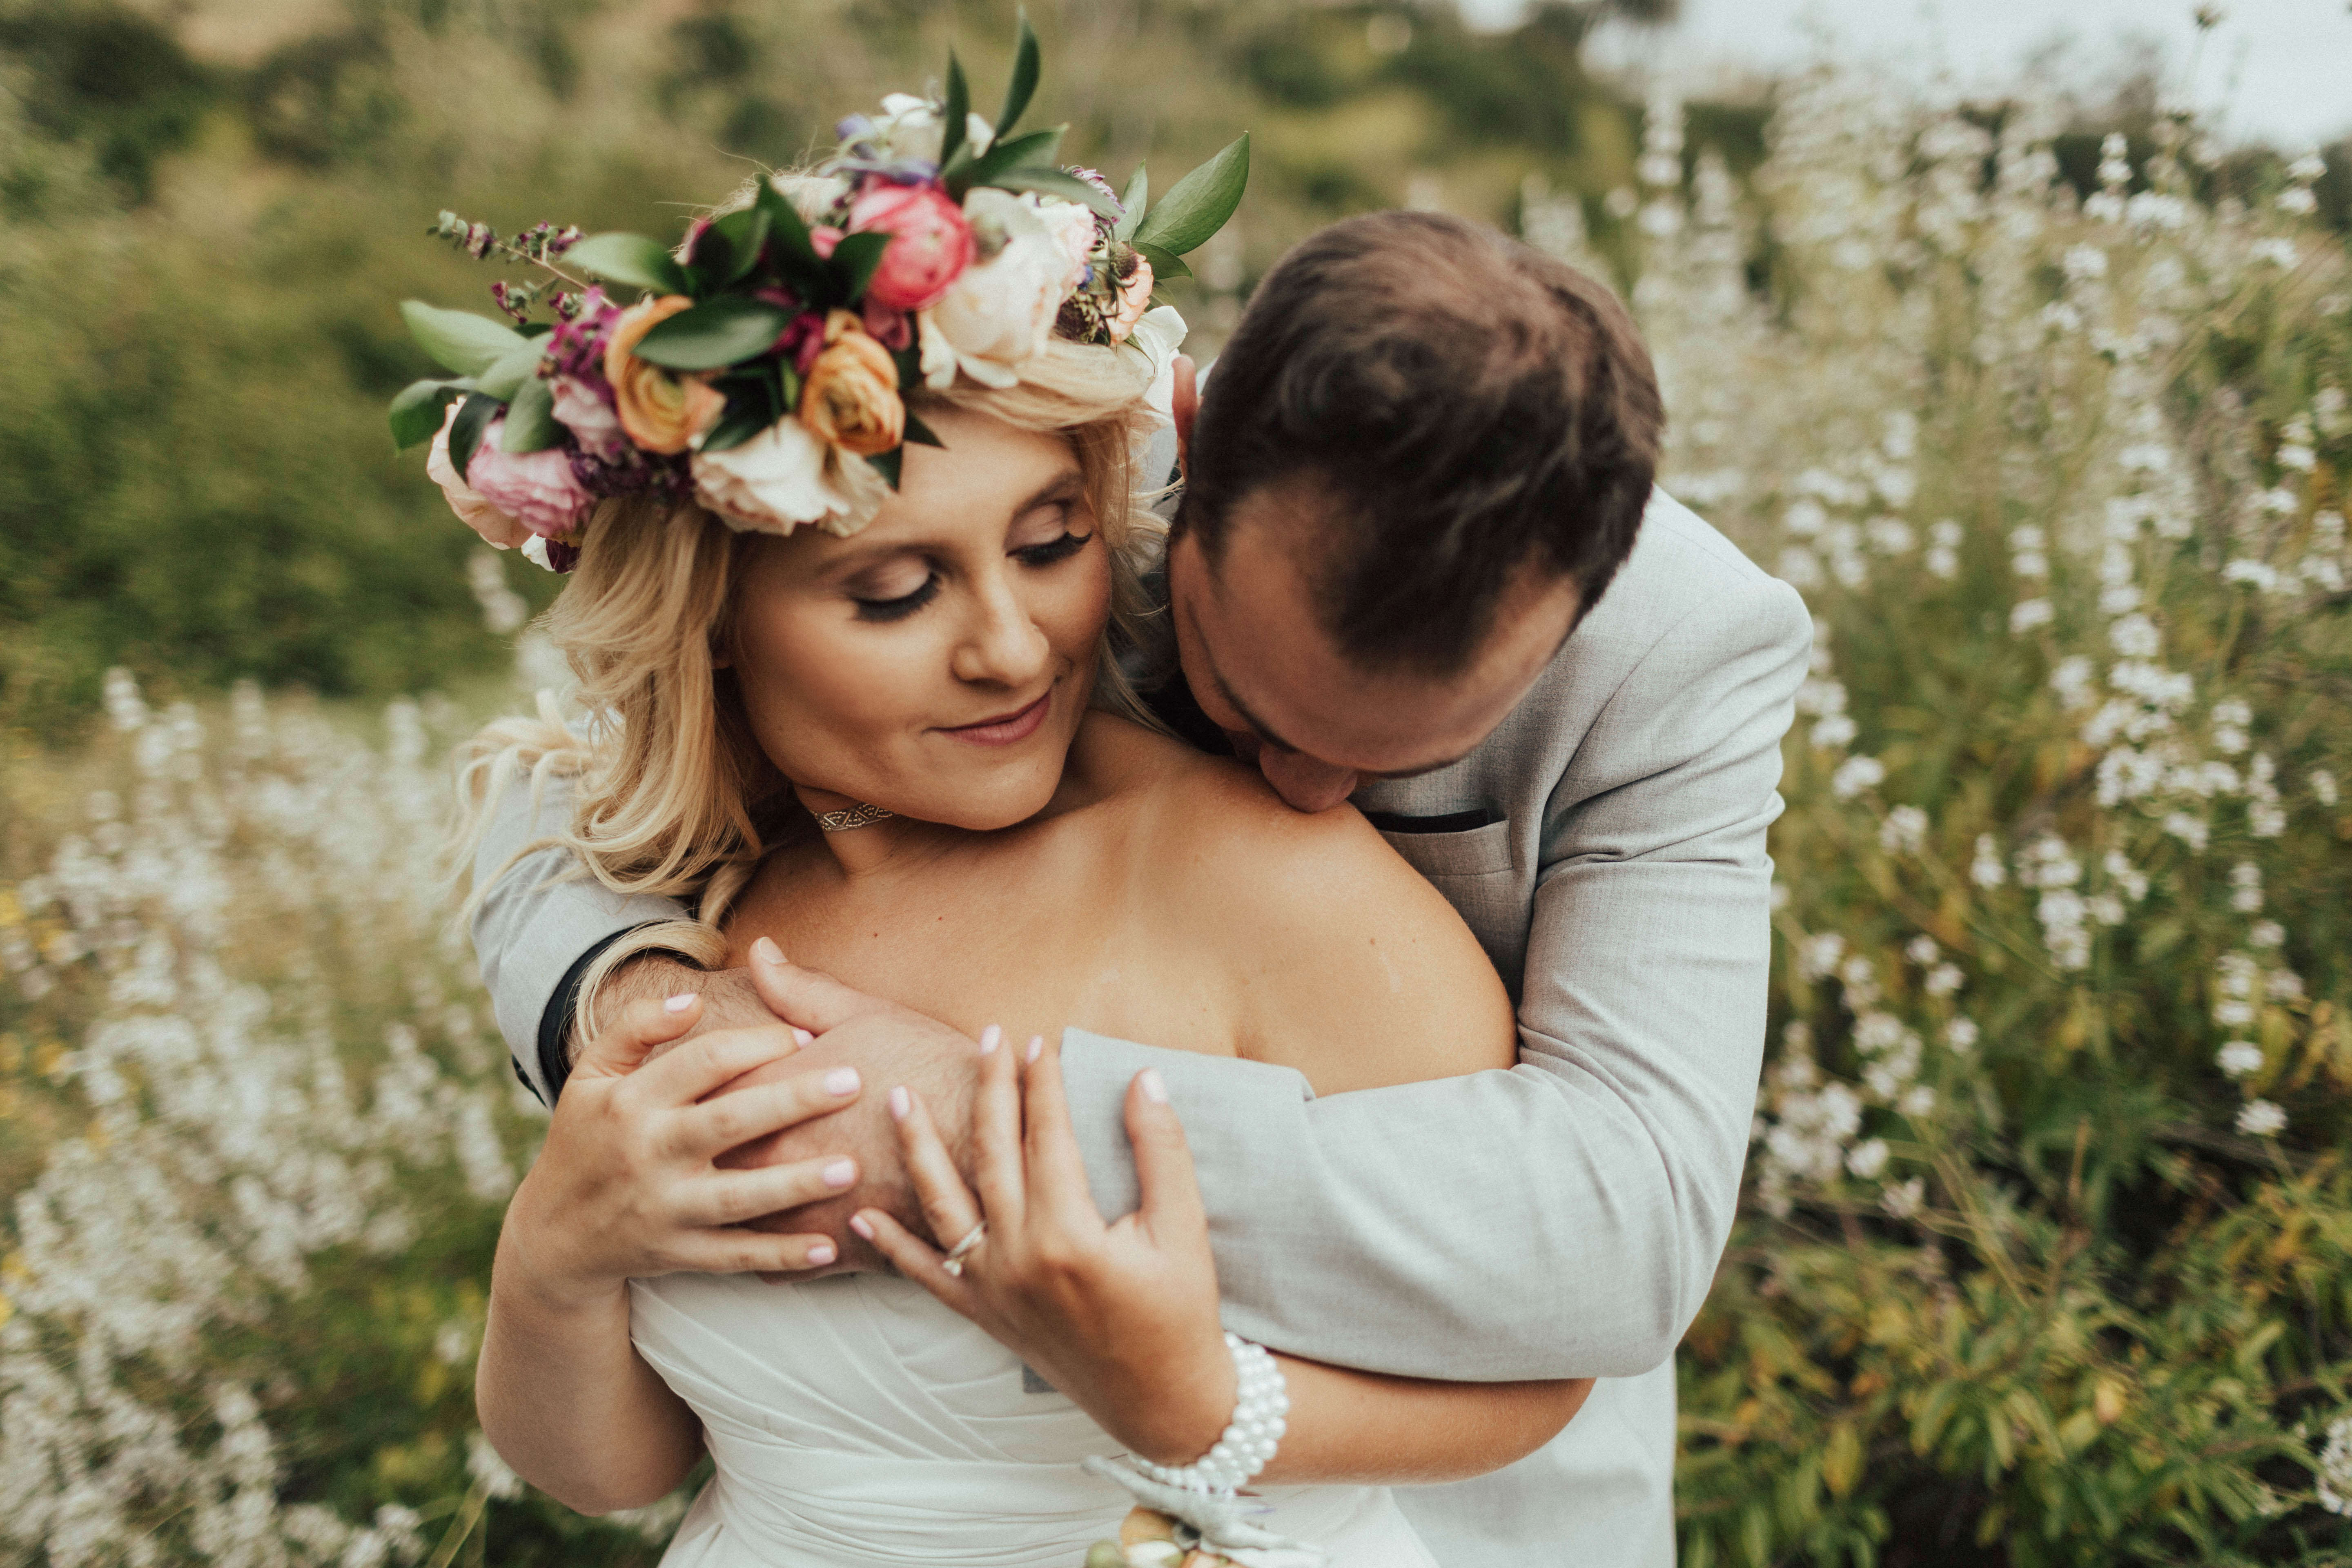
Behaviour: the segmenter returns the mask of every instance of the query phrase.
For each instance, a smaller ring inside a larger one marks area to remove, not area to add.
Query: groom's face
[[[1243,497],[1234,509],[1219,558],[1213,563],[1190,532],[1177,538],[1168,557],[1171,611],[1183,669],[1198,704],[1293,807],[1311,813],[1337,805],[1368,779],[1410,776],[1444,767],[1475,748],[1525,695],[1574,626],[1581,597],[1574,579],[1528,569],[1506,590],[1486,643],[1459,672],[1442,677],[1363,670],[1340,650],[1322,625],[1296,541],[1313,521],[1294,512],[1314,498],[1264,490]]]

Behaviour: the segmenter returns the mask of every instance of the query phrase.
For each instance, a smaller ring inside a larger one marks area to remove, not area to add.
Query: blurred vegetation
[[[121,662],[163,693],[217,689],[236,678],[371,698],[433,687],[498,658],[458,571],[469,541],[439,513],[417,460],[395,460],[382,429],[383,398],[425,367],[398,329],[394,304],[408,294],[468,304],[488,278],[424,238],[423,228],[444,205],[512,229],[542,218],[662,232],[759,163],[789,164],[837,114],[932,78],[951,41],[986,79],[1010,35],[1005,0],[624,4],[585,0],[0,0],[0,396],[13,436],[0,459],[0,723],[57,740],[87,722],[103,668]],[[1600,254],[1630,265],[1628,211],[1640,110],[1582,64],[1593,28],[1670,18],[1673,0],[1538,4],[1513,31],[1473,32],[1446,4],[1295,5],[1270,0],[1050,0],[1031,8],[1048,45],[1045,114],[1072,121],[1071,154],[1123,169],[1148,154],[1181,168],[1247,127],[1258,150],[1255,183],[1237,229],[1203,259],[1208,298],[1184,288],[1202,346],[1213,348],[1256,275],[1288,244],[1320,223],[1364,208],[1424,202],[1509,224],[1528,176],[1578,195]],[[1687,159],[1717,147],[1738,174],[1762,158],[1766,101],[1694,105]],[[2097,137],[2086,131],[2067,172],[2089,182]],[[2341,159],[2321,193],[2340,217],[2347,195]],[[549,586],[516,564],[514,586],[541,604]]]

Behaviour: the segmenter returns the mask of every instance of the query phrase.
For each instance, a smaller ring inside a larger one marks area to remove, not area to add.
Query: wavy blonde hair
[[[752,735],[734,679],[721,679],[716,656],[732,641],[732,595],[739,567],[757,536],[733,531],[697,502],[635,497],[605,499],[591,517],[579,565],[543,623],[577,679],[584,722],[568,725],[545,692],[538,714],[490,723],[459,752],[459,865],[469,868],[487,820],[505,791],[528,782],[535,801],[551,777],[574,781],[573,813],[564,829],[523,847],[509,863],[550,847],[571,850],[578,869],[615,892],[667,896],[689,903],[694,918],[638,929],[611,945],[586,974],[579,994],[590,1003],[614,965],[649,949],[674,952],[709,967],[724,959],[720,922],[797,804]],[[1139,487],[1133,455],[1150,421],[1145,399],[1151,374],[1140,353],[1053,340],[1010,389],[958,384],[908,392],[909,411],[949,408],[979,412],[1019,429],[1060,435],[1076,454],[1113,570],[1112,610],[1098,666],[1095,705],[1151,724],[1116,658],[1149,610],[1137,566],[1165,531]],[[465,902],[469,917],[488,889],[484,879]],[[580,1036],[594,1034],[594,1018],[583,1005]]]

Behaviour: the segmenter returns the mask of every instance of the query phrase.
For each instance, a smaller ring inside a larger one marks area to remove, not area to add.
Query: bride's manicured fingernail
[[[1026,1048],[1024,1060],[1033,1065],[1040,1058],[1044,1046],[1043,1037],[1033,1037]]]
[[[815,1037],[808,1030],[794,1026],[791,1032],[797,1045],[804,1047],[813,1044]]]
[[[871,1241],[875,1237],[875,1231],[870,1222],[866,1219],[863,1215],[852,1216],[848,1223],[851,1229],[863,1238]]]
[[[892,1089],[888,1098],[889,1110],[894,1119],[903,1121],[911,1111],[911,1098],[907,1089],[902,1086]]]
[[[837,1096],[853,1093],[858,1089],[860,1080],[857,1069],[848,1067],[838,1067],[827,1072],[824,1080],[824,1086],[828,1092]]]
[[[830,1241],[822,1241],[812,1245],[805,1255],[809,1267],[821,1267],[828,1265],[835,1260],[836,1249]]]
[[[984,1028],[979,1038],[979,1051],[982,1056],[992,1054],[1001,1043],[1003,1032],[1000,1026],[992,1024]]]
[[[694,1005],[697,999],[697,994],[692,993],[685,993],[673,995],[666,999],[663,1005],[666,1012],[674,1015],[682,1013]]]
[[[1147,1100],[1156,1104],[1166,1104],[1170,1096],[1163,1079],[1157,1068],[1145,1068],[1139,1076],[1141,1091]]]
[[[772,965],[783,963],[783,956],[780,949],[771,938],[762,936],[755,940],[751,947],[751,956],[758,962]]]
[[[856,1178],[856,1169],[854,1162],[846,1158],[833,1161],[824,1167],[821,1173],[822,1179],[827,1186],[837,1189],[849,1186]]]

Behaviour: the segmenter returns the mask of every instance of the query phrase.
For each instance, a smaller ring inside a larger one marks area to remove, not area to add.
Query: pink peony
[[[1150,308],[1154,289],[1154,274],[1150,262],[1139,254],[1135,256],[1133,268],[1127,279],[1118,285],[1117,308],[1105,323],[1113,343],[1124,342]]]
[[[583,376],[559,374],[550,377],[553,416],[570,430],[583,452],[607,463],[620,461],[630,447],[608,392],[599,374],[593,381]]]
[[[530,531],[473,489],[457,471],[449,450],[449,432],[463,399],[457,399],[448,404],[442,427],[433,439],[427,460],[427,474],[440,485],[454,512],[495,549],[511,549],[532,537]],[[475,471],[479,472],[478,455]]]
[[[858,196],[849,212],[853,232],[883,232],[892,236],[868,287],[867,297],[889,310],[910,312],[928,309],[940,299],[974,259],[974,239],[971,226],[955,203],[936,186],[876,183]]]
[[[499,447],[504,419],[503,414],[490,422],[472,459],[467,478],[479,496],[532,532],[548,538],[569,538],[585,521],[596,499],[579,483],[567,453],[560,446],[525,454],[508,453]]]

